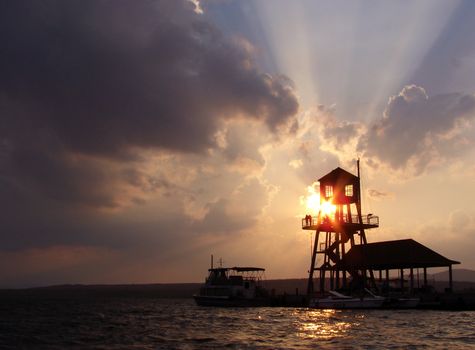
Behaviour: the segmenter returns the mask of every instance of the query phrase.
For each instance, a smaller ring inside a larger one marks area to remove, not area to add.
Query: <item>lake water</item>
[[[303,308],[206,308],[196,306],[192,299],[109,298],[12,298],[0,301],[0,348],[53,349],[73,348],[118,349],[214,349],[228,348],[235,349],[308,349],[462,349],[475,348],[475,312],[370,310],[359,311],[314,310]]]

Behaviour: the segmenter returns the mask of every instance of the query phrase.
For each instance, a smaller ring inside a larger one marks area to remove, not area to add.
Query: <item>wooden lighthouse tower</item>
[[[374,287],[373,271],[359,270],[348,267],[342,268],[339,263],[347,251],[354,246],[367,244],[365,230],[379,226],[379,218],[371,214],[363,215],[361,209],[361,190],[358,160],[357,165],[358,176],[356,176],[338,167],[318,180],[320,184],[320,210],[317,216],[307,217],[302,220],[302,229],[315,231],[315,237],[312,252],[307,294],[311,295],[315,293],[314,279],[319,279],[319,293],[325,293],[325,280],[330,280],[330,289],[349,288],[351,276],[351,288],[357,288]]]

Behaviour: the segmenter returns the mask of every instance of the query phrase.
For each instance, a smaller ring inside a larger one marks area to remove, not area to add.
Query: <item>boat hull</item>
[[[341,299],[337,300],[330,298],[315,298],[310,300],[309,306],[310,308],[325,309],[370,309],[381,308],[384,302],[384,298],[365,298],[361,299],[359,298],[355,298]]]
[[[194,295],[193,297],[197,305],[202,306],[227,307],[247,307],[266,306],[270,305],[270,300],[267,298],[241,298],[226,296],[206,296]]]
[[[396,298],[394,299],[390,299],[385,302],[384,307],[392,309],[410,309],[417,308],[420,302],[420,298]]]

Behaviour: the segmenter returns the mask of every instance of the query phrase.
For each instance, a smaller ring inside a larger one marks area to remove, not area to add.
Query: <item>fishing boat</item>
[[[385,300],[384,297],[375,295],[367,289],[365,289],[366,294],[361,296],[348,296],[335,291],[329,291],[329,295],[325,297],[319,298],[314,298],[310,299],[309,304],[309,308],[328,309],[366,309],[381,308]]]
[[[269,296],[266,290],[262,285],[262,279],[265,269],[256,267],[217,267],[208,269],[209,274],[199,292],[193,296],[197,304],[201,306],[247,307],[252,306],[262,306],[269,305],[270,301]]]

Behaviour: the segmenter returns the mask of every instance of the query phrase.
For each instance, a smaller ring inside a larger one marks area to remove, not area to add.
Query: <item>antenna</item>
[[[360,165],[360,159],[358,156],[357,161],[357,168],[358,186],[357,195],[358,201],[360,204],[361,207],[362,196],[361,195],[362,190],[361,187],[361,182]]]
[[[211,269],[213,269],[214,268],[213,263],[213,254],[211,254]]]

